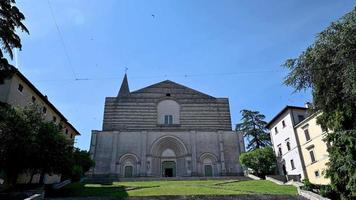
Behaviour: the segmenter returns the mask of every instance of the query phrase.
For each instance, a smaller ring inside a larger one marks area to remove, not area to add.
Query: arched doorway
[[[130,153],[126,153],[119,158],[118,167],[118,171],[119,169],[120,176],[127,177],[133,177],[138,176],[139,172],[139,158],[134,154]]]
[[[185,145],[179,138],[172,136],[163,136],[154,142],[151,147],[152,163],[152,171],[153,175],[165,177],[169,177],[182,176],[187,175],[187,169],[186,158],[188,153],[187,149]]]
[[[200,157],[199,161],[201,166],[201,174],[204,176],[210,177],[216,175],[218,170],[216,165],[217,163],[217,159],[215,155],[211,153],[203,153]]]

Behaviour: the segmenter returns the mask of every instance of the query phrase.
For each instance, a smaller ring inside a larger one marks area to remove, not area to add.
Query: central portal
[[[165,177],[175,177],[176,175],[176,162],[172,161],[166,161],[162,162],[162,176]]]

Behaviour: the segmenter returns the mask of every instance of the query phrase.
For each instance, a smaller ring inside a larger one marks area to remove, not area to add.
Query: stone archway
[[[139,172],[140,165],[139,163],[139,159],[135,154],[127,153],[119,157],[118,168],[120,176],[129,178],[130,177],[138,176]]]
[[[214,154],[210,153],[204,153],[199,157],[200,173],[204,176],[214,176],[218,175],[217,157]]]
[[[173,136],[163,136],[155,141],[151,146],[150,153],[152,157],[152,174],[155,176],[169,177],[172,176],[182,176],[187,175],[187,163],[188,151],[185,144],[177,137]]]

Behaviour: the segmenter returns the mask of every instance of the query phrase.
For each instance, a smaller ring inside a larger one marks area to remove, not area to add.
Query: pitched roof
[[[131,94],[144,93],[148,93],[157,88],[174,89],[183,89],[188,92],[193,94],[198,95],[204,98],[214,98],[215,100],[215,97],[209,95],[198,91],[183,85],[177,83],[170,80],[167,80],[156,83],[138,90],[131,92]]]
[[[130,94],[130,93],[128,82],[127,75],[126,72],[122,82],[118,95],[118,97],[122,96],[126,96]]]
[[[70,123],[68,121],[62,113],[48,100],[47,96],[43,95],[30,81],[16,68],[14,66],[11,70],[23,81],[40,97],[42,101],[46,103],[54,112],[59,115],[63,122],[65,122],[71,128],[75,131],[76,135],[81,135],[77,129]]]
[[[280,116],[288,110],[291,109],[307,110],[308,109],[304,107],[294,106],[287,105],[287,106],[282,109],[277,115],[270,120],[266,126],[267,128],[271,128],[270,127],[278,118]]]

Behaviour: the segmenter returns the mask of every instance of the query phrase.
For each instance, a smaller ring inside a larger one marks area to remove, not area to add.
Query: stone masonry
[[[244,149],[242,136],[232,130],[228,98],[216,98],[202,93],[168,80],[152,85],[136,91],[130,92],[126,74],[117,97],[107,97],[105,102],[103,126],[103,131],[93,130],[91,141],[90,152],[97,165],[91,171],[92,176],[107,175],[118,177],[129,177],[148,176],[159,177],[210,176],[239,175],[243,173],[237,158]]]

